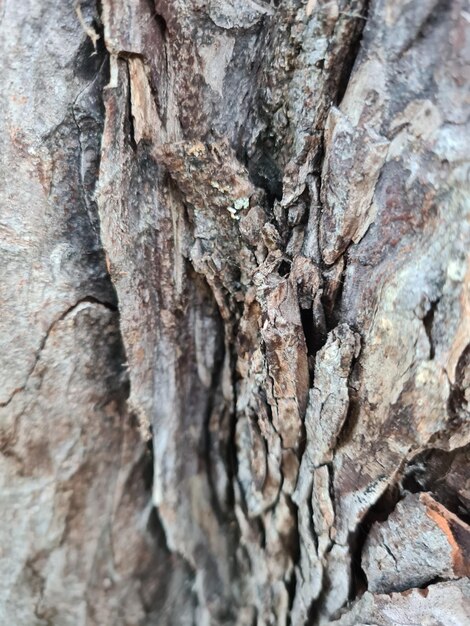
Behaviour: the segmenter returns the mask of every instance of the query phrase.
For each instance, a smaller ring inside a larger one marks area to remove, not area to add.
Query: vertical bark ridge
[[[219,2],[199,14],[196,5],[157,2],[156,12],[165,22],[165,37],[153,32],[147,3],[131,11],[104,5],[105,41],[119,68],[133,55],[142,59],[128,75],[120,69],[108,95],[109,129],[104,131],[104,162],[119,163],[120,187],[129,191],[116,212],[111,195],[116,179],[106,180],[107,168],[102,168],[100,199],[104,239],[123,313],[123,333],[129,357],[132,399],[144,424],[152,424],[156,453],[155,498],[171,548],[183,555],[195,569],[202,618],[222,622],[227,616],[217,602],[234,604],[249,623],[255,614],[262,623],[287,623],[290,606],[294,600],[294,569],[298,548],[296,512],[290,500],[297,478],[309,381],[307,354],[298,297],[306,310],[313,307],[314,333],[326,340],[326,329],[317,327],[323,316],[321,258],[310,250],[317,247],[315,220],[309,220],[309,191],[320,184],[323,127],[331,104],[336,101],[344,66],[354,64],[350,56],[363,26],[362,2],[342,3],[341,11],[322,6],[307,20],[304,7],[293,1],[278,9],[281,20],[273,21],[274,8],[262,3],[235,11]],[[228,518],[216,520],[208,492],[215,492],[197,438],[178,432],[178,422],[202,431],[210,395],[198,366],[196,380],[192,362],[170,365],[171,380],[164,386],[157,380],[169,363],[170,351],[184,349],[199,365],[201,345],[191,348],[197,311],[188,295],[193,280],[184,269],[176,276],[173,263],[184,266],[177,256],[185,257],[208,282],[224,325],[223,331],[213,328],[215,312],[201,322],[226,341],[226,356],[220,394],[224,413],[230,413],[235,400],[235,442],[230,444],[230,428],[221,426],[220,439],[236,449],[237,477],[229,489],[226,459],[218,461],[226,491],[218,495]],[[219,597],[211,608],[211,559],[221,567],[222,554],[238,563],[239,575],[220,575]],[[131,244],[142,218],[149,224],[155,215],[157,234],[146,228],[143,239],[157,257],[157,269],[149,265],[139,249]],[[154,183],[148,181],[147,200],[132,182],[134,163],[149,165],[153,159]],[[155,306],[148,307],[147,323],[136,333],[134,308],[150,298],[153,284],[156,294]],[[208,535],[192,502],[195,478],[198,494],[218,541]],[[251,109],[227,110],[225,96],[235,86],[240,93],[235,97],[254,105]],[[139,278],[127,279],[112,267],[125,257]],[[126,147],[125,118],[132,117],[137,146]],[[154,97],[161,85],[166,94],[166,120],[161,118]],[[117,250],[115,230],[124,224],[127,253]],[[280,128],[274,111],[283,106],[292,121]],[[184,398],[186,385],[195,385],[190,405]],[[260,41],[266,46],[254,73],[252,59],[259,56]],[[223,502],[233,487],[235,510]],[[238,541],[248,549],[249,560],[237,551]],[[301,99],[291,100],[292,87],[301,91]],[[194,458],[202,459],[202,468],[194,474]],[[236,390],[230,372],[235,354]],[[239,526],[235,536],[227,532],[227,524],[234,525]],[[301,252],[305,226],[307,230],[306,254]],[[135,362],[138,352],[144,355],[143,367]],[[178,416],[174,426],[169,427],[169,414]],[[188,436],[183,455],[176,452]],[[319,46],[315,37],[325,35]],[[283,57],[290,59],[286,70]]]
[[[151,532],[149,503],[151,496],[144,484],[145,449],[126,405],[128,384],[114,288],[109,278],[100,238],[98,213],[95,198],[104,121],[103,90],[107,77],[107,53],[101,39],[95,53],[88,34],[100,29],[95,1],[80,2],[81,24],[72,3],[45,2],[1,3],[2,90],[0,212],[1,316],[0,464],[2,525],[0,531],[0,622],[6,624],[110,624],[128,626],[144,623],[163,623],[159,617],[170,612],[175,622],[191,624],[193,597],[185,565],[165,551],[160,537]]]

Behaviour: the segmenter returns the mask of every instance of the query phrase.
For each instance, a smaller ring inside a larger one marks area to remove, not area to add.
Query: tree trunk
[[[111,0],[0,1],[2,61],[1,180],[0,454],[0,624],[19,626],[253,625],[468,624],[470,620],[470,491],[469,481],[470,319],[468,103],[470,8],[466,0]]]

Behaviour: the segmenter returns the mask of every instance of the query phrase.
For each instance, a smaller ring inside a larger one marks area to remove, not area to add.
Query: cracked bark
[[[464,0],[298,0],[264,1],[136,0],[66,3],[2,3],[2,185],[0,199],[2,289],[0,409],[1,490],[0,621],[13,624],[248,625],[468,623],[469,489],[465,470],[470,441],[468,402],[470,377],[468,167],[465,65],[468,60],[469,8]]]

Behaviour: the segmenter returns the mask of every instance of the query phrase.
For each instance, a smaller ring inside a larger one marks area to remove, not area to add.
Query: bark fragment
[[[368,580],[368,589],[375,593],[387,593],[415,587],[421,587],[437,578],[442,580],[468,576],[470,569],[469,549],[470,545],[470,529],[466,524],[438,503],[427,493],[406,496],[398,505],[386,522],[374,526],[369,534],[363,552],[362,565]]]
[[[378,626],[395,626],[399,624],[420,624],[431,623],[437,626],[463,626],[467,623],[470,610],[469,594],[470,588],[468,579],[462,579],[457,581],[437,583],[423,589],[410,589],[404,592],[387,594],[373,594],[367,591],[346,616],[331,622],[335,626],[360,626],[372,623]]]

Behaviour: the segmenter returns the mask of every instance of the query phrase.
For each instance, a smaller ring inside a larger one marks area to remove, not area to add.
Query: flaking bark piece
[[[319,411],[314,408],[313,404],[316,400],[316,396],[312,395],[307,410],[305,419],[308,441],[307,453],[316,467],[331,461],[337,438],[344,424],[347,415],[349,400],[348,380],[354,359],[358,356],[360,349],[360,337],[346,324],[342,324],[330,332],[326,344],[316,355],[314,385],[319,391],[321,406]]]
[[[439,503],[428,493],[407,495],[397,506],[386,522],[374,525],[366,542],[362,562],[362,567],[366,574],[370,591],[384,593],[405,590],[409,588],[423,586],[436,578],[451,579],[470,575],[470,527]]]
[[[457,581],[438,583],[423,589],[410,589],[401,593],[381,594],[374,594],[366,592],[350,611],[337,620],[326,622],[332,626],[363,626],[367,625],[388,626],[430,625],[435,626],[466,626],[470,621],[470,580],[462,579]]]
[[[322,214],[320,229],[323,259],[329,265],[334,263],[352,241],[357,242],[362,238],[373,219],[371,207],[375,186],[386,157],[389,143],[387,139],[370,128],[364,127],[353,127],[349,118],[334,107],[330,113],[325,130],[327,150],[323,170],[321,196],[324,209]]]
[[[233,151],[226,141],[215,142],[208,144],[201,142],[182,142],[163,144],[154,148],[153,154],[157,161],[165,165],[171,177],[176,181],[186,200],[197,209],[211,208],[226,211],[235,219],[240,211],[249,207],[249,200],[255,190],[248,177],[248,172],[237,159]]]

